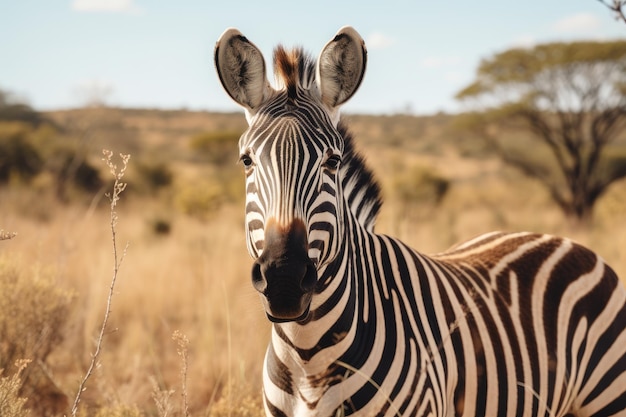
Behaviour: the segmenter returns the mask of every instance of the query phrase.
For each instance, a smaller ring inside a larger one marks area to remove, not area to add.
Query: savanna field
[[[0,135],[6,143],[27,143],[38,152],[40,170],[9,173],[0,186],[0,225],[4,239],[0,241],[0,368],[4,368],[0,385],[0,411],[15,416],[69,416],[80,382],[88,369],[102,324],[115,267],[110,200],[114,177],[103,158],[102,149],[111,150],[118,172],[125,166],[118,154],[131,155],[122,182],[127,183],[115,208],[118,219],[113,226],[119,266],[99,359],[80,399],[78,416],[261,416],[261,370],[270,327],[250,280],[251,261],[245,246],[243,169],[238,164],[237,138],[246,129],[243,114],[96,108],[44,113],[38,123],[0,122]],[[435,253],[483,232],[527,230],[567,236],[595,250],[626,280],[626,180],[614,183],[596,204],[592,220],[582,224],[566,218],[540,185],[497,159],[481,138],[459,126],[454,116],[440,114],[421,117],[406,115],[375,116],[349,115],[343,116],[382,187],[385,200],[376,231],[399,237],[423,253]],[[535,151],[529,139],[519,132],[501,131],[510,136],[516,149]],[[626,136],[617,139],[612,152],[625,152]],[[16,362],[22,358],[30,361],[20,372]]]

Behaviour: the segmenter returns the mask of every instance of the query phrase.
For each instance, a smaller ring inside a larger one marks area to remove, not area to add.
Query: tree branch
[[[514,157],[503,149],[495,138],[491,135],[485,132],[483,133],[488,144],[500,157],[503,162],[518,169],[527,176],[536,179],[546,187],[552,198],[562,210],[566,212],[569,211],[570,204],[565,197],[558,186],[554,181],[551,181],[549,175],[546,175],[546,172],[530,162]]]
[[[599,2],[603,4],[615,13],[617,19],[622,21],[626,23],[626,17],[622,8],[625,4],[626,6],[626,1],[614,0],[613,0],[612,4],[607,2],[603,0],[598,0]]]

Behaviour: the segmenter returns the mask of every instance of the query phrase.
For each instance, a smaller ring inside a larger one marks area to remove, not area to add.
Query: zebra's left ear
[[[320,54],[317,66],[317,81],[323,103],[333,110],[348,101],[355,93],[360,85],[364,75],[367,61],[367,53],[364,41],[355,29],[349,26],[345,26],[339,30],[333,39],[325,45]]]
[[[265,100],[272,90],[266,75],[265,61],[260,50],[236,29],[230,28],[221,35],[216,44],[214,52],[215,65],[222,85],[232,99],[245,108],[247,112],[254,114],[258,108]]]

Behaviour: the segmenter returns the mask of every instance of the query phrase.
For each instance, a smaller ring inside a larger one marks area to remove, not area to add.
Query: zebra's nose
[[[311,296],[317,282],[317,271],[315,265],[308,255],[308,243],[306,227],[301,220],[296,220],[287,226],[281,226],[276,221],[270,220],[266,225],[263,251],[261,255],[255,262],[252,269],[252,283],[255,289],[264,296],[268,316],[284,320],[296,319],[307,312]]]
[[[295,261],[289,264],[277,266],[257,261],[254,263],[252,271],[252,282],[255,289],[262,294],[267,295],[268,289],[268,281],[273,283],[273,285],[283,287],[283,292],[288,292],[289,289],[306,293],[313,291],[317,280],[317,273],[313,262],[308,260],[303,262],[299,261]],[[293,286],[298,283],[298,287]]]

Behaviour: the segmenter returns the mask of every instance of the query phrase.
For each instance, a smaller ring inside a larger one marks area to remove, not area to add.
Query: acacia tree
[[[479,66],[474,82],[457,93],[457,99],[469,102],[473,109],[472,125],[479,130],[505,162],[517,167],[525,174],[538,180],[549,191],[550,195],[566,215],[582,221],[590,219],[594,205],[611,184],[626,175],[626,160],[606,151],[619,135],[626,119],[626,41],[550,43],[528,48],[510,49],[483,60]],[[528,146],[513,153],[506,142],[512,138],[498,135],[503,132],[492,127],[514,124],[515,128],[529,133],[538,146]],[[547,148],[550,159],[547,165],[531,155],[540,146]]]
[[[626,17],[625,12],[623,9],[626,5],[626,0],[598,0],[610,9],[614,14],[616,18],[626,23]]]

